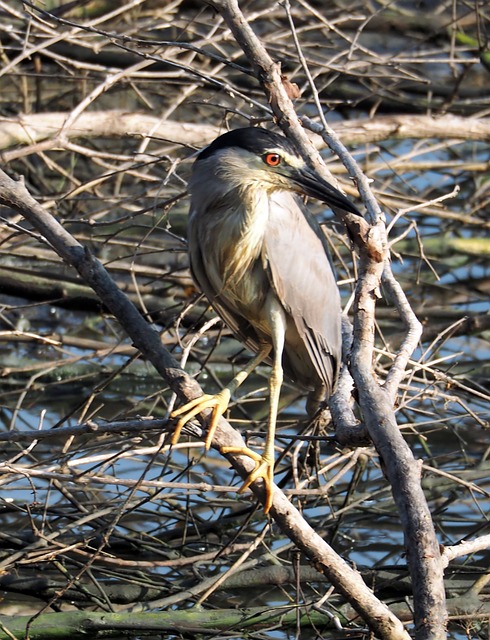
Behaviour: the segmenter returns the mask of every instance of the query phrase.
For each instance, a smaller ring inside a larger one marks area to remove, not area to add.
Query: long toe
[[[172,412],[171,418],[179,418],[171,439],[172,446],[178,442],[182,429],[184,425],[197,415],[208,409],[212,409],[211,417],[209,422],[207,435],[205,441],[205,448],[209,449],[219,418],[225,413],[228,408],[231,394],[226,387],[222,391],[214,395],[205,394],[190,401]]]
[[[222,447],[220,452],[224,454],[229,453],[245,455],[253,459],[256,464],[255,468],[249,475],[238,491],[240,494],[246,491],[252,483],[259,479],[264,481],[265,498],[264,507],[264,513],[268,513],[272,505],[273,489],[274,463],[267,458],[260,455],[247,447],[240,448],[236,447]]]

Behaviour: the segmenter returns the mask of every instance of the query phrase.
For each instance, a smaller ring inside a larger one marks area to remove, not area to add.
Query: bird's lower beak
[[[343,210],[358,215],[362,215],[355,205],[337,189],[322,178],[314,171],[308,168],[304,168],[298,174],[294,181],[295,181],[301,192],[310,197],[316,198],[332,207],[337,207]]]

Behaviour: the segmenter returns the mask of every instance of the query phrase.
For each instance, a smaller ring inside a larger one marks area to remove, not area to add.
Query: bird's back
[[[295,194],[280,191],[272,194],[268,228],[264,241],[264,256],[270,276],[272,287],[288,315],[288,324],[284,360],[284,367],[292,379],[309,388],[318,387],[318,378],[325,384],[327,394],[332,393],[341,359],[341,309],[339,293],[323,233],[312,217]]]

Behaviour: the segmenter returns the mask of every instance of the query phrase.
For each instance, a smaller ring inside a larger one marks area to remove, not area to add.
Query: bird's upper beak
[[[322,178],[313,170],[306,166],[296,171],[291,178],[295,183],[301,192],[308,196],[316,198],[330,206],[337,207],[345,211],[358,215],[362,215],[355,205],[337,189]]]

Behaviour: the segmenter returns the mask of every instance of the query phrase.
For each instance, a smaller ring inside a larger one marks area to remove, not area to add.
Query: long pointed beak
[[[297,172],[296,175],[291,177],[298,187],[301,192],[308,196],[316,198],[330,206],[337,207],[343,210],[360,216],[362,215],[355,205],[337,189],[331,185],[310,168],[304,167]]]

